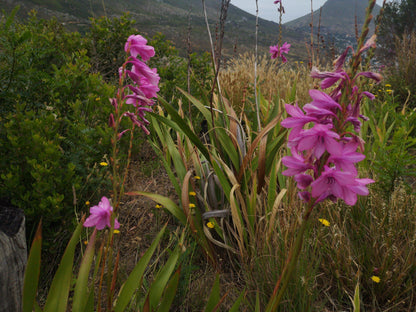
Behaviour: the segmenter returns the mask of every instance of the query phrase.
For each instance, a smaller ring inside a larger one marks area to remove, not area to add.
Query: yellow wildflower
[[[89,206],[90,205],[90,201],[86,201],[85,204],[85,205]]]
[[[303,64],[305,62],[301,61],[300,60],[300,64]]]
[[[84,245],[88,245],[88,241],[86,239],[84,242]]]
[[[372,276],[371,278],[373,282],[374,281],[375,283],[379,283],[381,281],[380,277],[376,276]]]
[[[189,204],[189,208],[194,208],[197,206],[195,204],[191,203]]]
[[[202,178],[200,176],[196,175],[193,177],[197,180],[200,180]]]
[[[158,209],[162,208],[162,205],[158,204],[157,203],[155,207]]]
[[[190,194],[188,195],[192,196],[196,196],[196,193],[192,191],[188,193]]]
[[[388,89],[385,91],[389,94],[392,94],[393,90],[389,89]]]
[[[100,166],[104,166],[102,167],[107,166],[108,166],[108,163],[106,162],[100,162]]]
[[[209,222],[205,225],[207,225],[207,227],[212,229],[213,227],[214,229],[214,224],[211,222]]]
[[[392,87],[391,84],[385,84],[386,89],[387,88],[391,88]]]
[[[319,218],[318,221],[322,223],[324,226],[328,227],[330,226],[330,222],[328,220],[321,218]]]
[[[115,229],[113,233],[115,234],[119,234],[121,232],[119,230]]]
[[[100,97],[98,97],[94,100],[99,101],[100,101]]]

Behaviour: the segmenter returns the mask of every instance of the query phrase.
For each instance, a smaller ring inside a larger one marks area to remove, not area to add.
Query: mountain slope
[[[33,9],[38,10],[38,16],[42,18],[49,18],[54,16],[73,30],[85,31],[90,22],[88,18],[106,16],[110,17],[119,16],[126,12],[130,13],[131,18],[137,21],[135,25],[139,32],[148,36],[152,36],[160,31],[180,49],[184,50],[187,38],[189,19],[191,23],[191,41],[193,51],[209,51],[210,49],[206,26],[203,13],[202,0],[196,0],[74,0],[0,0],[0,8],[12,9],[16,4],[21,6],[20,15],[22,16]],[[225,28],[224,47],[224,54],[229,55],[250,51],[254,51],[255,41],[255,28],[256,20],[254,16],[230,4]],[[260,53],[268,51],[270,45],[276,44],[278,36],[278,24],[268,21],[259,18],[259,49]],[[215,42],[216,28],[219,22],[221,0],[205,0],[206,8],[211,32]],[[298,48],[299,52],[294,54],[302,55],[304,36],[295,31],[289,30],[283,30],[283,40],[291,42],[295,50]]]
[[[360,31],[364,22],[366,9],[368,5],[368,0],[328,0],[320,9],[313,12],[313,23],[316,30],[317,30],[320,18],[320,30],[321,34],[341,35],[354,37],[355,31],[355,24],[357,20],[358,28]],[[304,31],[310,27],[311,19],[311,15],[309,14],[284,24],[287,27],[294,30]],[[373,16],[377,16],[381,8],[376,4],[373,12]],[[372,21],[372,26],[374,29],[374,24]]]
[[[190,23],[190,37],[192,51],[210,51],[210,45],[203,13],[202,0],[54,0],[0,0],[0,8],[9,11],[17,5],[21,6],[20,13],[21,17],[25,16],[30,10],[34,9],[38,11],[38,16],[42,18],[49,18],[54,16],[72,30],[87,31],[90,23],[89,18],[103,16],[116,17],[128,12],[136,22],[135,26],[140,33],[150,37],[159,32],[163,33],[167,39],[171,40],[179,50],[185,53],[189,24]],[[253,52],[255,47],[255,33],[256,17],[236,7],[231,4],[229,8],[226,22],[223,49],[223,54],[229,56],[246,52]],[[343,36],[354,36],[354,17],[355,11],[361,23],[367,0],[328,0],[322,9],[321,33],[343,32]],[[309,15],[283,25],[282,39],[293,44],[289,57],[293,60],[307,60],[305,45],[305,41],[309,40],[309,30],[310,16]],[[258,45],[259,53],[267,53],[270,46],[277,43],[279,35],[279,25],[259,18]],[[221,0],[205,0],[210,29],[214,42],[217,35],[221,4]],[[318,24],[319,11],[315,11],[314,24]],[[353,1],[356,5],[350,5]]]

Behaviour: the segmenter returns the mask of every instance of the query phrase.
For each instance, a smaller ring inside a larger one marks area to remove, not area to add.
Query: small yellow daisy
[[[196,175],[193,177],[197,180],[200,180],[202,178],[200,176]]]
[[[205,225],[207,225],[207,227],[212,229],[212,227],[213,229],[215,225],[211,222],[209,222]]]
[[[385,84],[386,89],[387,88],[391,88],[393,86],[390,84]]]
[[[155,207],[158,209],[162,208],[162,205],[158,204],[157,203]]]
[[[379,283],[381,281],[380,277],[376,276],[372,276],[371,278],[373,282],[374,281],[375,283]]]
[[[119,234],[120,232],[120,231],[115,229],[113,233],[115,234]]]
[[[393,90],[389,89],[388,89],[385,91],[389,94],[392,94]]]
[[[85,205],[89,206],[90,205],[90,201],[86,201],[85,204]]]
[[[300,64],[303,64],[305,62],[301,61],[300,60]]]
[[[188,193],[190,194],[188,195],[192,196],[196,196],[196,193],[192,191]]]
[[[189,208],[194,208],[197,206],[195,204],[191,203],[189,204]]]
[[[324,226],[328,227],[330,226],[330,222],[328,220],[321,218],[319,218],[318,221],[322,223]]]
[[[100,162],[100,166],[104,166],[102,167],[107,166],[108,166],[108,163],[106,162]]]
[[[94,100],[99,101],[100,101],[100,97],[98,97]]]

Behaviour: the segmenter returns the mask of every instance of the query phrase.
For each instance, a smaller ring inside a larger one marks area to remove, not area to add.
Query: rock
[[[0,288],[0,312],[20,312],[22,309],[22,295],[24,275],[27,259],[27,251],[25,233],[25,220],[23,211],[11,205],[8,201],[0,200]]]

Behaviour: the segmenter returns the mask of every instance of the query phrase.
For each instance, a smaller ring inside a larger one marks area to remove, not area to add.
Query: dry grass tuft
[[[308,92],[309,89],[318,87],[309,74],[310,72],[307,65],[295,62],[292,67],[288,63],[282,64],[276,59],[271,59],[269,55],[264,55],[259,57],[257,66],[258,84],[260,90],[265,99],[271,101],[278,97],[283,100],[288,99],[294,85],[296,85],[296,99],[301,104],[309,102],[310,98]],[[253,55],[247,53],[231,60],[226,64],[226,68],[221,71],[219,77],[222,88],[235,109],[239,112],[246,104],[247,100],[254,102],[254,69],[255,59]]]
[[[337,308],[349,303],[347,294],[352,297],[358,279],[361,285],[362,303],[370,311],[413,311],[415,305],[414,298],[416,294],[416,277],[414,273],[416,269],[416,197],[405,192],[404,185],[398,184],[388,201],[378,194],[375,187],[368,198],[361,198],[355,207],[349,207],[342,205],[327,205],[323,211],[328,215],[331,225],[325,238],[320,240],[319,245],[320,252],[323,256],[320,270],[323,274],[320,279],[321,289],[326,288]],[[377,275],[380,279],[380,283],[376,283],[370,278]]]

